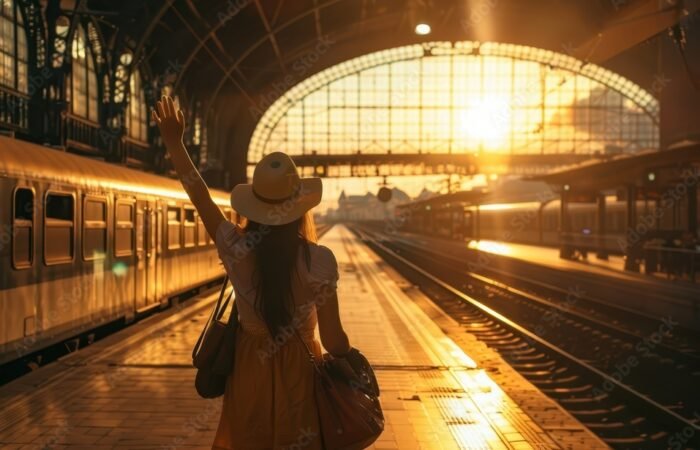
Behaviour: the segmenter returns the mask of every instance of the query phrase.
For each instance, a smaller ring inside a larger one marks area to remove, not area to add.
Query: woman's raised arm
[[[161,100],[157,102],[156,108],[152,113],[153,117],[159,128],[167,151],[171,158],[172,163],[179,178],[192,203],[197,210],[210,236],[215,240],[217,230],[222,221],[226,220],[220,208],[215,204],[205,183],[186,151],[183,141],[183,135],[185,127],[184,115],[181,110],[175,108],[173,100],[170,96],[163,96]]]

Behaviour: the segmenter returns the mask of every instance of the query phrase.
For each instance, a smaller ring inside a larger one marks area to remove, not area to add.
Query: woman
[[[322,349],[313,336],[318,321],[321,340],[326,350],[336,357],[346,357],[351,368],[358,364],[340,320],[335,286],[338,278],[337,264],[334,256],[328,248],[316,244],[310,210],[321,201],[322,181],[317,178],[300,179],[293,162],[287,155],[278,152],[267,155],[256,165],[252,184],[241,184],[234,188],[231,198],[232,207],[247,219],[245,229],[227,221],[211,198],[207,187],[189,157],[182,141],[185,126],[183,112],[176,109],[170,97],[163,97],[153,114],[176,172],[210,235],[214,237],[221,258],[234,287],[241,326],[237,334],[234,370],[227,383],[222,412],[213,449],[247,449],[322,448],[317,411],[313,395],[313,371],[307,348],[318,358]]]

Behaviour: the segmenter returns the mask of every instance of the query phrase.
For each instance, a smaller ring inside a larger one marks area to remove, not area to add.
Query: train
[[[215,246],[179,181],[76,155],[9,137],[0,136],[0,309],[0,364],[16,360],[102,325],[122,320],[128,323],[158,308],[166,307],[181,296],[215,284],[225,276]],[[212,190],[212,196],[229,220],[236,221],[236,213],[230,206],[228,192]]]
[[[451,239],[466,240],[492,240],[543,246],[561,247],[564,242],[571,250],[571,258],[585,258],[591,250],[602,256],[614,254],[621,255],[625,254],[628,236],[626,201],[621,201],[618,195],[606,195],[604,223],[605,228],[602,234],[598,214],[598,206],[594,201],[569,203],[568,209],[571,230],[567,233],[561,233],[560,214],[560,199],[548,195],[546,200],[531,199],[514,202],[490,202],[489,198],[498,198],[498,195],[482,195],[478,207],[474,201],[461,201],[454,194],[435,197],[425,200],[403,204],[396,208],[396,217],[399,228],[406,231]],[[638,200],[636,205],[637,223],[648,225],[652,231],[646,233],[647,238],[669,239],[679,232],[662,230],[681,230],[680,224],[687,220],[687,212],[677,206],[670,210],[657,215],[658,204],[652,200]]]

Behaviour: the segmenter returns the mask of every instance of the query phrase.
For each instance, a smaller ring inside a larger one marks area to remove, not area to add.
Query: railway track
[[[647,335],[648,328],[640,329],[618,321],[607,321],[603,314],[587,314],[580,306],[548,299],[465,269],[465,262],[385,235],[364,227],[352,230],[406,277],[421,287],[439,306],[481,340],[498,351],[504,359],[546,394],[553,398],[613,447],[623,449],[700,448],[700,371],[698,354],[673,335],[673,325],[657,321],[658,334]],[[662,375],[666,385],[656,382]]]

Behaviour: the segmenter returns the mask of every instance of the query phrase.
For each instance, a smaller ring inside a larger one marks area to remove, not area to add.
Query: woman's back
[[[217,231],[216,244],[225,268],[234,286],[240,324],[237,335],[234,372],[228,379],[221,418],[213,449],[263,449],[296,448],[321,449],[320,428],[314,396],[313,371],[307,348],[319,359],[322,353],[321,345],[314,337],[314,331],[318,320],[323,344],[332,353],[346,352],[350,347],[339,320],[336,287],[338,276],[337,262],[329,248],[309,242],[297,242],[296,256],[290,278],[291,301],[293,305],[289,319],[274,335],[260,308],[262,282],[273,283],[281,281],[274,279],[261,280],[258,273],[260,266],[259,242],[266,237],[243,229],[229,222],[223,222]],[[279,298],[274,306],[281,308],[283,299]],[[267,258],[275,257],[265,252]]]
[[[295,330],[305,338],[312,338],[317,324],[317,306],[324,306],[335,293],[338,276],[337,262],[330,249],[312,242],[308,242],[298,248],[294,272],[291,277],[291,286],[294,309],[292,320],[285,329],[284,336],[292,336]],[[255,243],[258,239],[236,225],[225,221],[220,227],[216,239],[216,244],[221,258],[234,286],[241,327],[250,333],[269,336],[269,328],[254,306],[260,297],[257,284]]]

